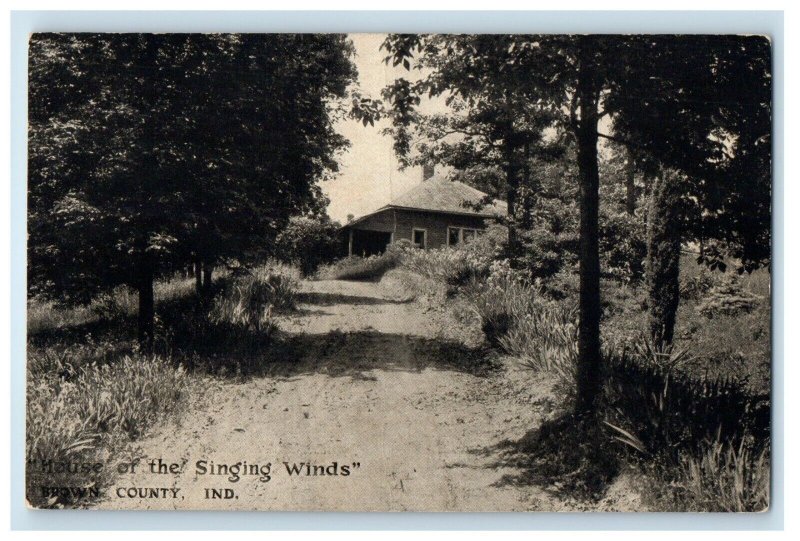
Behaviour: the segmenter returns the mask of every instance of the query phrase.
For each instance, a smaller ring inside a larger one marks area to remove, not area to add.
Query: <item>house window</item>
[[[474,238],[479,234],[477,229],[454,227],[448,227],[448,245],[453,246],[470,240]]]
[[[413,243],[418,246],[422,248],[426,248],[426,230],[422,229],[413,229]]]
[[[448,245],[452,246],[457,245],[460,241],[460,228],[448,227]]]

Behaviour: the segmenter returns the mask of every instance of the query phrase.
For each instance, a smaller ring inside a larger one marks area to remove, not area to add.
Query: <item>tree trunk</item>
[[[523,162],[522,183],[523,187],[522,209],[520,223],[523,230],[528,231],[532,226],[532,217],[534,204],[534,200],[538,193],[538,186],[534,186],[533,178],[531,178],[530,155],[530,142],[525,142],[523,149]]]
[[[513,128],[510,122],[505,130],[505,135],[503,143],[503,153],[505,164],[505,171],[507,188],[508,236],[508,253],[511,259],[512,266],[516,264],[516,258],[520,252],[519,242],[517,228],[518,200],[518,185],[517,170],[515,158],[515,153]]]
[[[154,334],[154,289],[153,285],[154,279],[152,268],[149,264],[144,264],[138,273],[137,285],[138,297],[138,340],[142,350],[149,353],[152,349]]]
[[[648,319],[648,329],[654,344],[659,350],[667,349],[673,340],[676,315],[679,303],[679,268],[681,237],[679,210],[680,196],[677,179],[673,174],[663,173],[654,181],[648,214],[646,275],[645,284],[647,297]]]
[[[598,214],[599,206],[599,178],[597,141],[599,87],[596,74],[595,59],[591,57],[595,47],[588,36],[582,39],[579,59],[580,64],[576,91],[579,105],[580,119],[576,130],[579,183],[580,222],[579,231],[579,323],[576,414],[590,415],[596,412],[597,400],[602,384],[600,336],[600,281]]]
[[[629,215],[633,216],[635,212],[636,199],[635,188],[635,173],[636,167],[634,154],[629,148],[627,151],[627,158],[625,171],[626,203],[626,210]]]
[[[198,295],[202,293],[203,289],[202,284],[202,267],[199,259],[197,259],[194,264],[194,272],[196,292]]]
[[[202,285],[203,289],[203,293],[207,295],[210,293],[212,285],[212,277],[214,266],[213,264],[204,261],[203,266],[203,283]]]

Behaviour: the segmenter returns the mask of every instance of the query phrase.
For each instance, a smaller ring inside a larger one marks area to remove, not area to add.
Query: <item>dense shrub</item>
[[[753,392],[769,394],[771,382],[770,307],[768,303],[762,301],[757,304],[751,312],[734,316],[719,314],[709,319],[701,314],[691,305],[679,308],[679,335],[676,341],[676,346],[682,349],[690,349],[693,355],[681,365],[681,369],[698,377],[726,378],[736,381]]]
[[[563,269],[568,268],[577,263],[578,233],[578,211],[574,201],[567,198],[562,199],[563,194],[559,193],[554,197],[543,196],[538,198],[528,227],[518,227],[518,234],[522,249],[520,254],[511,254],[514,258],[513,264],[514,268],[527,269],[532,279],[547,280]]]
[[[680,298],[684,301],[696,301],[701,299],[714,286],[719,283],[719,274],[709,270],[705,267],[699,267],[697,271],[693,273],[688,273],[684,272],[684,267],[686,263],[681,261],[681,275],[679,281]]]
[[[301,216],[290,218],[289,223],[276,239],[275,256],[279,260],[299,267],[304,276],[314,273],[321,264],[333,261],[341,248],[341,242],[339,236],[339,225],[331,220]]]
[[[486,278],[491,260],[464,250],[444,248],[431,250],[409,249],[402,254],[402,267],[428,278],[438,280],[452,288],[462,286],[472,280]]]
[[[492,263],[503,253],[508,231],[503,227],[495,226],[475,238],[454,247],[425,250],[401,243],[396,243],[392,249],[400,255],[400,261],[403,268],[420,275],[446,284],[452,293],[458,288],[476,280],[482,280],[488,277]]]

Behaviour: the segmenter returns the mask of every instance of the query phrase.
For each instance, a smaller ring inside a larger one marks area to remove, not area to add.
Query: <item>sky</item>
[[[337,122],[336,129],[351,141],[351,147],[339,157],[340,171],[335,178],[321,183],[323,191],[330,199],[328,213],[332,219],[345,223],[349,214],[359,217],[387,204],[390,200],[422,181],[421,167],[410,167],[402,171],[392,148],[392,138],[381,134],[382,130],[390,125],[386,119],[366,127],[354,120],[346,119]],[[359,86],[363,94],[375,98],[380,98],[381,90],[400,76],[408,77],[408,72],[400,68],[394,68],[383,63],[386,52],[378,49],[385,38],[385,34],[353,34],[349,37],[353,40],[356,50],[355,62],[359,75]]]

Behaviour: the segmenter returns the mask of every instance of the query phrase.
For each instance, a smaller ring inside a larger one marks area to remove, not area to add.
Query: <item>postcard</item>
[[[130,510],[646,512],[762,512],[770,506],[772,90],[771,41],[759,35],[228,34],[33,33],[29,41],[28,115],[26,501],[31,508]]]

